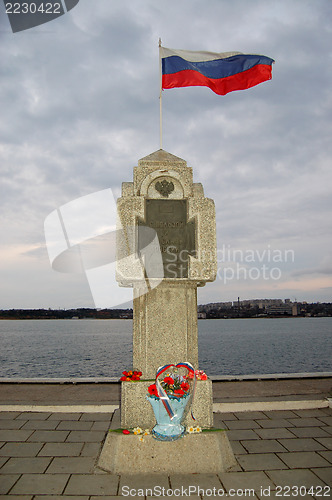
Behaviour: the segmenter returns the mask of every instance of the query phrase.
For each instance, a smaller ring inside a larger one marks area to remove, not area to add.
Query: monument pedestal
[[[122,382],[121,393],[121,428],[131,429],[137,427],[144,429],[152,429],[156,422],[154,414],[150,402],[145,398],[148,394],[148,387],[154,381],[141,381],[139,382]],[[199,426],[202,428],[209,428],[213,427],[212,398],[212,380],[203,381],[199,380],[196,385],[192,409],[195,420],[192,419],[191,412],[189,411],[183,423],[186,426]]]
[[[159,442],[150,435],[144,437],[142,443],[136,435],[124,435],[114,432],[108,433],[97,467],[114,474],[132,474],[153,473],[182,474],[205,473],[217,473],[229,471],[237,465],[225,431],[210,431],[212,432],[186,435],[182,438],[173,442]]]

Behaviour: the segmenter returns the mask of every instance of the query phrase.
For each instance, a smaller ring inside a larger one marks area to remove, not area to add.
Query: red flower
[[[208,378],[206,374],[205,373],[201,375],[200,379],[203,380],[207,380]]]
[[[126,429],[125,428],[122,432],[123,434],[128,435],[130,434],[130,431]]]
[[[121,381],[139,381],[142,374],[142,372],[140,371],[134,371],[130,370],[130,371],[122,371],[123,377],[120,378]]]
[[[181,389],[178,389],[174,390],[174,395],[181,396],[185,395],[184,394],[184,391]]]
[[[173,385],[174,383],[174,381],[172,377],[165,377],[164,379],[164,383],[168,385]]]
[[[148,389],[149,394],[152,395],[159,397],[158,391],[156,386],[157,385],[153,384],[149,386]]]
[[[182,382],[181,385],[181,389],[186,392],[189,390],[190,386],[187,382]]]

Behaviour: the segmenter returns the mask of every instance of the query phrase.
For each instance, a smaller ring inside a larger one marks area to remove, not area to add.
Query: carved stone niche
[[[193,175],[192,168],[188,167],[186,161],[162,150],[159,150],[138,161],[138,166],[134,168],[134,183],[123,183],[122,190],[122,196],[118,201],[119,226],[123,228],[143,226],[152,227],[157,232],[164,265],[164,279],[171,280],[188,280],[195,281],[198,286],[202,286],[208,281],[213,281],[216,276],[216,244],[215,211],[213,200],[204,197],[203,186],[199,183],[193,183]],[[136,282],[142,281],[143,277],[139,257],[139,248],[146,243],[136,238],[135,242],[122,241],[119,235],[117,249],[117,279],[122,286],[131,286]]]

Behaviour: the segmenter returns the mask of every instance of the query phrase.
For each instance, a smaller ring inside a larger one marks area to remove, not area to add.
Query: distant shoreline
[[[198,318],[199,321],[203,320],[220,320],[243,319],[260,319],[264,320],[275,319],[286,319],[284,318],[296,319],[303,318],[301,319],[312,318],[321,318],[332,317],[331,315],[323,315],[303,316],[281,315],[267,315],[265,316],[252,316],[244,317],[246,316],[238,317],[230,317],[222,318],[224,317],[202,318]],[[91,317],[73,318],[58,318],[36,317],[0,317],[0,322],[1,320],[14,321],[19,321],[42,320],[53,321],[64,320],[68,321],[89,320],[127,320],[133,320],[133,318],[95,318]]]
[[[288,299],[260,299],[246,300],[240,301],[239,298],[236,302],[228,302],[210,303],[197,306],[197,311],[198,319],[245,319],[256,318],[260,319],[273,318],[298,317],[332,317],[332,303],[322,303],[292,302]],[[107,309],[85,308],[81,308],[55,309],[48,308],[24,309],[4,309],[0,310],[0,320],[53,320],[64,319],[68,320],[89,319],[133,319],[133,308],[117,309]]]

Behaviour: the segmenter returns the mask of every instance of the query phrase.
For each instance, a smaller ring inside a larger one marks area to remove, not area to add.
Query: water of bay
[[[132,365],[132,320],[1,320],[0,325],[0,377],[21,378],[40,377],[44,378],[83,377],[118,377],[124,369],[130,369]],[[267,319],[256,319],[202,320],[198,322],[199,330],[199,365],[210,375],[232,375],[313,372],[321,372],[332,371],[332,318],[289,318]]]

